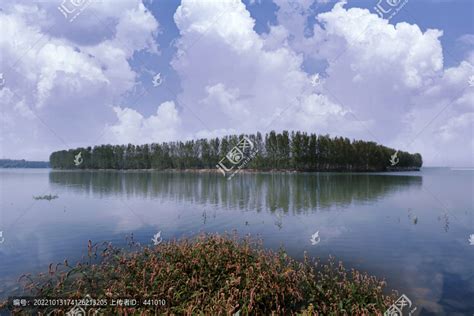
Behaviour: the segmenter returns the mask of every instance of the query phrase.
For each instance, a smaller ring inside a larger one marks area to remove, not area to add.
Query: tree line
[[[238,143],[245,136],[251,141],[257,153],[244,168],[266,170],[327,171],[382,171],[392,169],[419,169],[422,165],[422,158],[419,153],[413,154],[393,149],[370,141],[352,140],[345,138],[295,131],[290,132],[286,131],[279,133],[272,131],[264,135],[260,133],[245,135],[231,135],[219,138],[191,140],[137,145],[103,145],[91,147],[57,151],[50,154],[50,164],[52,168],[61,169],[155,169],[159,170],[174,169],[213,169]],[[393,167],[391,162],[397,162]]]
[[[49,168],[49,163],[44,161],[27,161],[23,159],[21,160],[4,159],[0,159],[0,168]]]

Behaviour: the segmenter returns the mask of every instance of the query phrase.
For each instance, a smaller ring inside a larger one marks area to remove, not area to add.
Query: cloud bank
[[[9,3],[0,14],[0,28],[6,32],[0,41],[7,83],[0,93],[2,117],[1,155],[45,159],[50,151],[69,146],[84,146],[102,143],[144,143],[262,131],[292,129],[371,140],[424,155],[426,165],[474,166],[474,87],[469,87],[469,79],[474,73],[474,51],[452,68],[445,67],[442,43],[443,30],[429,29],[424,31],[417,25],[404,22],[393,24],[366,9],[348,8],[345,2],[336,3],[330,11],[311,16],[313,1],[303,1],[296,6],[282,0],[275,0],[277,24],[269,26],[269,32],[260,34],[255,31],[255,21],[245,5],[237,0],[209,1],[183,0],[172,17],[180,34],[174,41],[176,52],[169,61],[179,80],[180,92],[146,113],[128,102],[127,96],[139,90],[141,72],[133,63],[138,53],[146,52],[153,63],[162,58],[158,42],[161,25],[139,0],[111,5],[105,1],[89,7],[75,23],[66,23],[61,15],[47,6]],[[325,64],[318,84],[311,83],[314,74],[304,66],[309,60]],[[314,19],[312,29],[308,33],[308,19]],[[458,41],[468,42],[472,36],[468,34]],[[28,45],[37,41],[42,43],[28,50]]]

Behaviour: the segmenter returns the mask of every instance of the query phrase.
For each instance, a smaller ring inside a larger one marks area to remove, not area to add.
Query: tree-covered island
[[[260,133],[247,135],[233,135],[217,138],[147,144],[141,145],[104,145],[53,152],[50,157],[50,164],[53,169],[153,169],[161,170],[176,169],[180,170],[197,169],[216,169],[216,164],[245,136],[251,141],[257,152],[256,156],[245,166],[246,169],[266,171],[270,170],[307,171],[376,171],[399,170],[418,170],[422,165],[422,156],[418,153],[412,154],[384,146],[371,141],[353,140],[346,138],[295,131],[290,132],[286,131],[279,133],[272,131],[264,135]],[[77,163],[77,158],[80,153],[80,163]]]

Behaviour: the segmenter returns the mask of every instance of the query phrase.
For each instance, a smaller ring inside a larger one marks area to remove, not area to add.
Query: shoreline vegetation
[[[151,169],[109,169],[89,168],[90,169],[81,168],[79,169],[55,169],[55,171],[64,172],[70,171],[75,172],[79,171],[90,172],[98,171],[111,172],[124,172],[128,173],[141,172],[152,172],[175,173],[214,173],[221,174],[218,168],[210,169]],[[346,170],[333,170],[315,171],[311,171],[276,169],[265,170],[251,169],[240,169],[237,173],[258,174],[289,174],[312,173],[316,173],[320,172],[324,173],[329,172],[352,172],[356,173],[373,172],[384,172],[375,170],[368,171]],[[411,167],[399,168],[392,167],[387,169],[383,171],[396,172],[420,171],[420,168],[415,167]]]
[[[133,235],[128,239],[128,247],[118,248],[109,243],[94,244],[89,240],[87,257],[73,267],[67,260],[57,265],[51,264],[47,272],[36,276],[24,275],[19,279],[28,295],[45,299],[57,297],[79,299],[89,297],[96,300],[118,298],[139,298],[142,302],[148,299],[161,301],[159,306],[152,304],[138,307],[104,306],[100,308],[100,314],[131,315],[173,314],[186,315],[204,314],[209,315],[380,315],[396,300],[397,292],[388,293],[385,281],[353,269],[348,270],[331,256],[326,264],[305,254],[303,261],[298,261],[288,256],[284,250],[274,251],[264,249],[262,241],[250,237],[240,238],[234,235],[204,234],[191,238],[162,242],[154,246],[143,246],[133,240]],[[66,307],[46,307],[41,312],[50,315],[63,315]],[[15,314],[23,315],[24,311],[12,309]],[[9,304],[4,302],[0,306],[4,308]]]
[[[229,154],[244,136],[250,141],[252,149],[256,154],[241,170],[273,171],[304,172],[333,171],[367,172],[419,170],[423,164],[422,157],[419,153],[412,154],[407,152],[396,150],[370,141],[352,140],[341,137],[332,138],[328,135],[308,134],[304,132],[286,131],[279,133],[273,131],[266,134],[232,135],[218,138],[136,145],[103,145],[91,147],[57,151],[50,154],[50,164],[53,169],[148,170],[215,170],[218,163],[222,161],[228,166],[231,159],[235,159],[236,150],[229,159]]]
[[[23,160],[4,159],[0,159],[0,168],[50,168],[50,166],[49,162],[43,161],[29,161],[22,159]]]

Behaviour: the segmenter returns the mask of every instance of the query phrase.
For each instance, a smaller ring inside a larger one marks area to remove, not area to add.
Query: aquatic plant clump
[[[48,194],[50,195],[37,196],[33,196],[33,199],[38,200],[45,200],[50,201],[58,198],[58,195],[54,195]]]
[[[384,294],[385,282],[355,270],[348,271],[332,257],[324,264],[305,255],[304,260],[298,261],[291,258],[282,250],[276,252],[263,249],[261,242],[248,237],[243,239],[227,235],[201,235],[195,238],[160,243],[156,246],[144,247],[130,240],[130,249],[116,248],[110,244],[94,245],[89,241],[87,259],[73,267],[66,261],[58,266],[50,265],[48,273],[35,277],[26,276],[22,277],[26,290],[37,297],[67,297],[82,298],[88,295],[93,298],[134,297],[165,300],[164,306],[117,307],[102,307],[99,312],[107,314],[180,314],[227,315],[237,313],[241,315],[294,315],[298,314],[309,315],[381,315],[395,301],[396,293]]]

